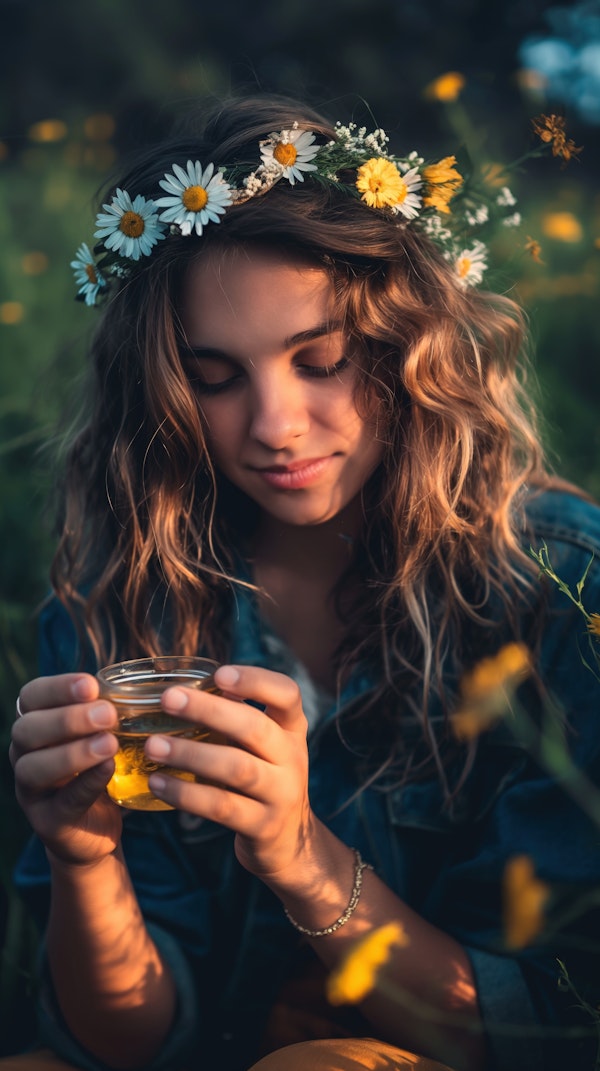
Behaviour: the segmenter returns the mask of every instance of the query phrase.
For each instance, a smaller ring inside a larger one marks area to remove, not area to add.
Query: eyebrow
[[[329,321],[287,337],[283,341],[283,349],[288,350],[305,343],[333,334],[342,330],[342,321]],[[185,356],[192,356],[196,358],[206,358],[230,360],[234,359],[231,354],[212,346],[184,346],[181,353]]]

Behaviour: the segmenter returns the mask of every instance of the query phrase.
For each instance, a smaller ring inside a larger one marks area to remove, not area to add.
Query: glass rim
[[[110,664],[97,671],[96,676],[101,686],[101,690],[124,697],[130,697],[131,701],[146,703],[159,697],[166,688],[180,684],[184,686],[186,681],[195,682],[212,677],[220,663],[212,659],[196,656],[167,655],[128,660]],[[146,690],[143,696],[136,696],[138,685],[156,681],[157,686],[154,692]]]

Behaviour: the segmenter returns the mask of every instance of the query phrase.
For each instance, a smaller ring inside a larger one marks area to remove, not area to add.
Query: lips
[[[258,468],[254,470],[272,487],[283,490],[296,490],[311,484],[319,479],[332,460],[331,456],[298,461],[286,465],[275,465],[263,468]]]

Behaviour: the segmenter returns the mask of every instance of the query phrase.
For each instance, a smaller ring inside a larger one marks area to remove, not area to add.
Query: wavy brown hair
[[[293,187],[282,181],[267,194],[230,208],[217,226],[209,224],[202,238],[172,236],[158,244],[111,297],[93,341],[89,419],[70,443],[61,502],[61,536],[51,572],[55,591],[84,630],[99,662],[171,650],[227,657],[227,625],[237,552],[243,551],[239,493],[214,472],[206,446],[199,406],[181,366],[180,293],[188,263],[214,249],[263,245],[322,268],[331,279],[350,352],[360,371],[358,405],[378,406],[378,433],[386,443],[384,461],[364,492],[365,527],[351,567],[362,580],[349,600],[343,580],[335,593],[347,628],[338,656],[340,674],[361,659],[376,664],[382,682],[375,701],[397,733],[398,709],[414,693],[413,711],[428,738],[427,711],[431,689],[439,691],[450,648],[458,666],[473,653],[462,650],[472,630],[507,622],[526,587],[529,568],[519,542],[526,486],[547,484],[534,410],[523,384],[525,324],[521,310],[506,297],[463,288],[437,249],[422,232],[328,185],[309,179]],[[298,102],[272,97],[228,102],[213,110],[206,122],[194,116],[167,142],[157,145],[114,183],[133,195],[158,196],[158,180],[178,162],[258,165],[258,140],[295,122],[327,141],[335,134],[330,122]],[[245,499],[241,513],[246,528],[253,505]]]

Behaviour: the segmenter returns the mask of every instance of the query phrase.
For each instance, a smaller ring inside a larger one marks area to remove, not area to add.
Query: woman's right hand
[[[99,687],[95,678],[89,674],[74,673],[35,679],[24,686],[19,697],[21,716],[14,721],[9,755],[15,774],[17,799],[34,830],[51,853],[65,864],[84,865],[98,861],[114,851],[120,841],[122,818],[120,810],[110,799],[104,790],[114,770],[113,758],[119,747],[113,732],[117,724],[116,711],[110,703],[98,699]]]

